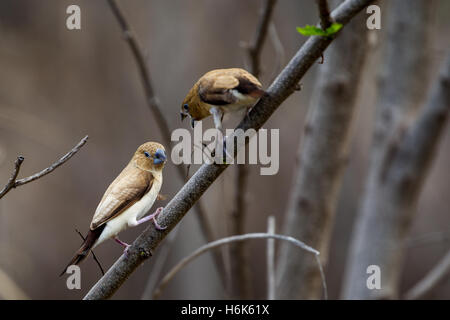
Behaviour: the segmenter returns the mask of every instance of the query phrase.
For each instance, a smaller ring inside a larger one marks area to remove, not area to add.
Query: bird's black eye
[[[184,104],[183,106],[184,110],[188,111],[189,108],[188,104]]]
[[[150,155],[146,150],[144,153],[147,158],[151,157],[150,156]]]

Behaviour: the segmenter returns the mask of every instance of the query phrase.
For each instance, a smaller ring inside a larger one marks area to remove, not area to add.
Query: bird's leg
[[[220,131],[222,135],[223,154],[227,154],[226,143],[226,138],[227,138],[224,134],[222,126],[222,122],[224,115],[224,113],[220,108],[216,107],[211,107],[209,111],[213,116],[214,122],[216,129]],[[217,133],[216,140],[218,144],[218,135]]]
[[[130,245],[122,241],[116,236],[115,235],[114,239],[117,243],[124,247],[124,254],[127,254],[128,248],[129,250]]]
[[[211,107],[209,111],[213,116],[214,123],[217,130],[219,130],[223,133],[222,125],[222,121],[224,114],[218,107]]]
[[[165,227],[163,227],[158,224],[156,219],[163,209],[163,207],[159,207],[154,213],[147,216],[141,219],[136,221],[136,225],[139,225],[148,221],[153,220],[154,225],[157,230],[163,230],[167,228]]]

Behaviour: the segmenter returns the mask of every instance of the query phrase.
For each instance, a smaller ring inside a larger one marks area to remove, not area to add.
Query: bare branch
[[[268,239],[267,242],[267,282],[268,300],[274,300],[275,298],[275,243],[273,239]],[[275,234],[275,216],[268,216],[268,227],[267,234]]]
[[[23,164],[24,158],[25,157],[20,156],[16,159],[15,163],[15,167],[13,172],[9,180],[5,186],[0,193],[0,198],[1,198],[10,190],[15,187],[16,179],[19,173],[22,162]]]
[[[159,127],[165,146],[171,146],[171,131],[167,121],[162,112],[162,108],[160,104],[159,99],[155,96],[148,65],[144,56],[142,48],[128,21],[115,0],[108,0],[108,3],[122,30],[124,37],[127,42],[136,62],[145,92],[147,105],[155,118],[155,122]],[[214,240],[214,234],[212,228],[209,223],[206,213],[200,202],[198,202],[195,207],[198,216],[200,227],[207,242]],[[222,256],[216,252],[214,252],[213,258],[220,274],[224,275],[223,262]],[[175,167],[182,182],[186,180],[186,170],[180,165]],[[225,284],[225,280],[222,276],[222,283]]]
[[[318,7],[320,19],[320,23],[323,30],[325,30],[329,27],[330,27],[333,22],[331,18],[329,9],[328,2],[327,0],[316,0],[317,5]]]
[[[158,218],[158,223],[168,227],[163,230],[156,230],[152,224],[137,238],[129,249],[126,257],[121,256],[99,281],[94,285],[84,298],[88,300],[93,299],[105,299],[111,297],[126,280],[131,273],[143,262],[151,256],[151,251],[155,249],[166,236],[179,222],[194,204],[229,165],[225,164],[203,164],[166,206]],[[249,114],[237,127],[244,131],[251,128],[256,130],[260,128],[286,99],[295,91],[295,87],[310,68],[334,39],[334,37],[311,37],[306,42],[297,52],[273,83],[267,90],[267,94],[254,106]],[[348,0],[340,5],[332,14],[336,21],[345,25],[359,12],[373,1],[371,0]],[[236,133],[231,135],[228,139],[236,138]]]
[[[274,67],[270,78],[272,82],[273,81],[278,73],[280,72],[282,64],[284,63],[285,54],[285,50],[283,45],[279,37],[277,29],[274,23],[272,22],[271,21],[269,28],[269,35],[276,54],[275,57]]]
[[[263,46],[265,41],[274,7],[277,0],[264,0],[264,4],[261,9],[259,21],[257,29],[254,37],[248,47],[248,52],[250,59],[251,63],[250,72],[256,77],[258,77],[260,73],[260,58]]]
[[[8,182],[4,188],[0,193],[0,199],[13,188],[29,183],[42,177],[50,173],[70,159],[74,154],[78,152],[81,147],[87,142],[89,136],[85,136],[76,146],[61,158],[48,167],[41,171],[26,178],[16,180],[22,163],[25,159],[21,156],[18,157],[15,163],[15,168],[11,177]]]
[[[433,267],[431,271],[429,271],[427,275],[405,294],[405,299],[412,300],[421,299],[434,289],[441,281],[443,281],[450,272],[450,251],[448,251],[444,257],[439,261],[435,267]]]
[[[183,268],[190,262],[204,253],[208,251],[224,245],[229,244],[234,242],[245,241],[251,239],[274,239],[286,241],[291,243],[305,251],[312,253],[316,256],[320,254],[317,250],[292,237],[282,235],[265,233],[249,233],[247,234],[234,236],[223,238],[207,244],[201,247],[196,250],[191,254],[180,261],[176,266],[171,269],[161,281],[158,286],[153,295],[153,299],[157,299],[170,280]],[[319,264],[318,267],[321,271],[320,260],[317,260]],[[324,278],[324,274],[322,273],[322,274]],[[323,288],[326,290],[326,287]]]

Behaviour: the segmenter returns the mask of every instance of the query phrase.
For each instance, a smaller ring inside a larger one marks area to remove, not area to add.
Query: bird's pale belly
[[[155,181],[153,186],[151,190],[140,200],[127,209],[122,213],[116,217],[112,219],[107,222],[105,228],[96,242],[94,246],[95,247],[101,243],[106,240],[114,237],[129,227],[135,225],[136,221],[140,219],[150,210],[154,203],[160,190],[162,182]]]

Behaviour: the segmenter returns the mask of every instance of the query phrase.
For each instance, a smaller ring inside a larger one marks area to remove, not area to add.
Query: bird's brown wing
[[[129,164],[111,184],[108,188],[98,206],[95,213],[89,229],[93,230],[120,214],[144,196],[151,188],[153,181],[153,177],[151,173],[146,171],[141,170]]]
[[[264,93],[262,87],[258,80],[249,73],[228,74],[218,75],[212,73],[209,75],[204,77],[199,84],[199,95],[201,100],[206,103],[219,106],[235,103],[237,99],[230,90],[235,90],[244,95],[249,95],[259,99]]]
[[[220,75],[213,77],[205,77],[200,81],[198,90],[200,99],[204,102],[209,104],[218,106],[230,104],[234,103],[236,99],[230,90],[233,89],[239,85],[239,80],[235,77],[231,75]]]

